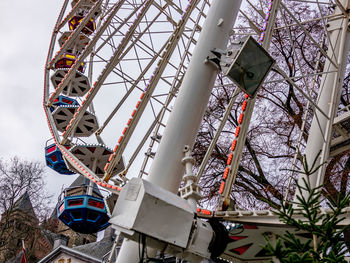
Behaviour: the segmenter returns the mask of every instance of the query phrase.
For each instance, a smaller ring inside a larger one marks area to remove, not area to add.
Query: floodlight
[[[236,50],[228,50],[227,54],[227,58],[233,58],[232,63],[227,67],[223,67],[223,73],[233,81],[247,94],[251,97],[254,97],[265,78],[272,67],[275,61],[263,47],[256,41],[252,37],[248,37],[243,43],[243,41],[239,43],[241,47],[238,51]]]

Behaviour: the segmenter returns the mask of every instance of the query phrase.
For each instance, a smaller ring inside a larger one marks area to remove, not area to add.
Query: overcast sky
[[[51,139],[42,104],[43,96],[44,68],[52,32],[64,0],[45,0],[23,1],[0,0],[0,9],[3,13],[0,17],[0,24],[2,31],[0,39],[0,112],[1,116],[0,127],[0,158],[8,159],[15,156],[31,161],[39,161],[45,164],[44,149],[47,140]],[[77,176],[60,175],[47,167],[46,172],[48,190],[57,196],[61,189],[63,184],[67,187]],[[135,105],[136,101],[127,108],[126,120],[114,119],[120,127],[113,127],[113,132],[122,130],[131,112],[130,108]],[[120,134],[107,137],[107,145],[114,145]]]
[[[63,0],[45,0],[23,1],[0,0],[0,8],[1,12],[0,21],[1,32],[0,41],[0,96],[1,100],[0,107],[0,157],[7,159],[16,155],[24,159],[45,162],[44,155],[44,149],[46,141],[51,138],[42,106],[44,67],[52,31],[62,5]],[[58,193],[63,183],[67,186],[76,176],[67,176],[59,175],[47,167],[46,174],[49,191]]]

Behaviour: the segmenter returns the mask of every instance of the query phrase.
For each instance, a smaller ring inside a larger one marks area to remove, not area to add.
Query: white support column
[[[322,76],[318,98],[317,105],[320,109],[328,115],[328,119],[316,109],[311,125],[305,152],[307,161],[310,169],[312,163],[316,160],[315,167],[328,160],[329,152],[329,148],[332,135],[332,125],[339,103],[349,49],[349,45],[350,35],[348,25],[349,16],[348,13],[342,13],[342,9],[337,6],[334,13],[343,15],[335,18],[331,18],[327,29],[330,36],[330,43],[334,48],[334,54],[331,47],[329,46],[327,54],[338,66],[337,69],[328,58],[325,63],[324,70],[332,73],[327,73]],[[312,188],[322,185],[324,179],[325,165],[318,171],[310,176],[309,181]],[[342,5],[347,9],[350,7],[350,0],[341,0]],[[298,180],[299,185],[304,185],[303,179],[307,179],[301,173]],[[308,196],[308,193],[301,193],[297,191],[296,196],[303,194],[304,198]],[[317,155],[322,152],[317,160]]]
[[[180,164],[183,157],[183,146],[188,145],[192,148],[194,144],[195,138],[204,113],[218,72],[215,66],[210,63],[205,63],[206,58],[210,53],[213,48],[226,49],[230,33],[232,29],[241,1],[223,0],[215,0],[212,4],[195,49],[190,63],[181,87],[173,110],[168,122],[154,160],[150,169],[148,180],[174,193],[177,193],[184,171],[184,167]]]
[[[160,144],[150,170],[148,180],[154,184],[158,185],[171,192],[177,193],[184,173],[184,168],[181,162],[183,155],[183,149],[186,144],[193,148],[196,135],[204,113],[218,72],[215,66],[210,63],[205,63],[207,57],[213,48],[226,49],[228,42],[230,33],[233,27],[241,2],[241,0],[213,0],[189,65],[172,112],[166,127]],[[123,243],[116,263],[138,263],[139,259],[138,252],[138,243],[130,241]]]

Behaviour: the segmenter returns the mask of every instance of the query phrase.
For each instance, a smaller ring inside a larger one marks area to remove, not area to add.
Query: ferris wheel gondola
[[[57,213],[58,217],[62,222],[73,230],[80,233],[89,234],[98,232],[106,228],[110,225],[108,221],[111,218],[108,214],[106,204],[100,191],[95,185],[83,185],[67,188],[62,192],[63,198],[59,197],[59,201],[57,209]]]

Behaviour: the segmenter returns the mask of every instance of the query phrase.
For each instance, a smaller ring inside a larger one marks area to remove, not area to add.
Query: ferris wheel
[[[72,9],[67,13],[68,0],[63,7],[53,35],[48,58],[46,77],[44,101],[51,131],[69,169],[75,171],[89,175],[95,180],[112,191],[117,189],[107,182],[118,174],[124,177],[129,170],[138,154],[149,143],[154,144],[160,140],[159,135],[165,124],[161,121],[166,118],[171,110],[172,101],[179,87],[198,35],[205,11],[210,4],[205,2],[199,6],[195,3],[189,4],[185,1],[157,3],[152,1],[141,3],[126,1],[113,2],[93,1],[71,1]],[[136,146],[136,151],[127,152],[128,160],[125,164],[122,156],[129,142]],[[146,172],[147,164],[146,160],[140,175]],[[141,131],[134,129],[139,122]],[[121,130],[119,138],[115,129]],[[133,140],[131,135],[135,133],[137,138]],[[153,153],[149,151],[146,156],[151,157]],[[93,170],[93,159],[97,163]],[[55,48],[59,49],[55,55]]]
[[[155,0],[141,1],[65,0],[52,35],[45,71],[44,98],[43,103],[53,142],[45,147],[46,163],[59,173],[67,174],[79,173],[110,192],[118,194],[129,178],[147,176],[171,114],[209,10],[213,1],[201,0]],[[230,90],[228,102],[221,116],[215,116],[214,134],[198,171],[197,181],[208,167],[208,162],[215,147],[221,139],[227,144],[228,151],[226,165],[222,170],[222,176],[218,179],[219,211],[215,212],[204,209],[197,209],[198,215],[205,217],[215,217],[231,221],[241,220],[245,234],[231,236],[232,241],[222,257],[227,260],[237,259],[246,260],[262,260],[266,257],[252,241],[248,232],[256,233],[260,229],[246,226],[243,222],[254,223],[257,216],[268,217],[270,212],[224,212],[230,205],[230,197],[256,100],[255,94],[243,94],[236,86],[240,81],[229,76],[231,63],[238,63],[240,54],[244,58],[244,48],[248,45],[245,37],[252,36],[266,50],[274,48],[271,54],[276,62],[271,73],[262,77],[264,89],[271,89],[272,99],[278,99],[279,88],[273,87],[277,82],[293,88],[307,108],[301,120],[302,124],[297,132],[293,131],[297,144],[291,167],[296,166],[298,153],[308,147],[302,144],[304,129],[311,121],[310,114],[316,115],[311,131],[318,140],[312,143],[320,145],[309,154],[313,156],[323,149],[320,164],[329,158],[328,148],[331,156],[349,149],[347,121],[348,105],[343,105],[338,113],[338,90],[334,89],[324,97],[334,96],[335,104],[327,108],[317,98],[334,79],[343,79],[345,71],[346,21],[349,1],[292,1],[272,0],[268,1],[243,1],[240,12],[240,19],[230,33],[230,41],[227,50],[213,50],[208,55],[206,63],[214,64],[220,72],[214,89],[226,88]],[[88,218],[89,200],[89,196],[93,196],[91,184],[81,201],[67,198],[60,212],[78,204],[84,207],[84,216]],[[283,32],[283,45],[294,52],[290,64],[286,64],[281,50],[271,46],[273,35]],[[101,198],[95,196],[90,203],[103,219],[97,231],[106,227],[106,209]],[[229,114],[233,112],[238,116],[234,133],[228,136],[224,132]],[[305,40],[314,49],[300,53],[294,37],[298,34],[304,34]],[[74,223],[74,216],[67,209],[65,215],[67,225]],[[305,54],[316,61],[312,67],[305,67]],[[312,16],[303,16],[302,10],[305,6],[312,11]],[[322,168],[314,184],[322,184]],[[297,14],[290,10],[293,4],[297,7]],[[287,73],[289,69],[297,73],[292,76]],[[288,189],[284,194],[288,198]],[[267,230],[260,226],[262,232]],[[90,214],[96,219],[96,214]]]

